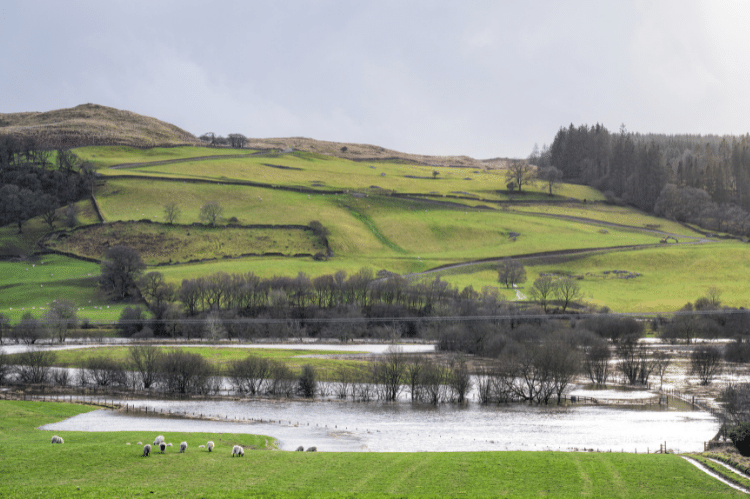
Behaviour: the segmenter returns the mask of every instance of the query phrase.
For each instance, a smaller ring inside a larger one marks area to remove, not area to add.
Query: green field
[[[150,458],[141,458],[142,447],[136,442],[150,442],[158,432],[54,432],[66,441],[61,445],[49,444],[53,432],[36,429],[41,425],[59,421],[94,408],[58,403],[0,401],[0,496],[32,498],[81,497],[479,497],[660,497],[693,498],[735,497],[742,494],[708,476],[676,455],[643,455],[608,453],[523,452],[429,453],[302,453],[273,450],[274,440],[269,437],[238,434],[164,433],[166,440],[177,444],[183,440],[188,442],[188,451],[181,455],[173,446],[164,454],[155,453]],[[230,449],[236,444],[245,446],[245,458],[233,460]],[[217,444],[213,453],[197,447],[210,439]]]
[[[736,241],[716,241],[696,246],[658,244],[664,233],[674,234],[683,243],[705,239],[685,226],[629,208],[602,204],[603,195],[589,187],[565,184],[550,199],[541,185],[524,189],[528,193],[508,195],[502,170],[421,166],[397,161],[360,162],[309,153],[269,154],[242,158],[231,157],[238,150],[189,147],[142,149],[123,147],[77,148],[76,153],[95,162],[103,175],[137,174],[171,177],[172,181],[133,178],[101,180],[95,194],[107,225],[78,232],[54,243],[61,250],[99,258],[107,244],[140,241],[146,263],[177,262],[181,264],[156,268],[172,283],[222,271],[232,273],[253,272],[261,277],[332,274],[341,269],[350,274],[363,267],[405,274],[416,274],[447,265],[556,251],[640,245],[658,245],[629,252],[612,252],[527,260],[528,287],[539,274],[553,272],[580,275],[585,303],[625,312],[672,311],[700,296],[711,285],[721,289],[727,306],[748,306],[750,291],[741,285],[748,276],[746,246]],[[220,226],[235,218],[237,224],[307,225],[312,220],[320,221],[330,232],[328,240],[335,257],[323,263],[291,255],[322,251],[320,242],[299,234],[285,233],[260,234],[257,230],[186,227],[199,221],[200,207],[210,201],[218,201],[224,209]],[[0,273],[0,310],[37,309],[56,297],[41,291],[50,283],[30,278],[13,285]],[[497,286],[494,264],[479,264],[439,271],[439,275],[457,286]],[[0,249],[18,247],[29,253],[49,229],[38,217],[27,222],[22,235],[11,225],[0,228]],[[106,303],[96,298],[95,269],[91,269],[91,280],[68,283],[72,297],[83,306]],[[116,225],[120,221],[164,222],[164,204],[174,202],[183,210],[175,228],[157,224]],[[275,186],[316,188],[318,193],[303,193],[272,188],[222,184],[231,180],[256,182]],[[602,272],[622,269],[641,274],[636,280],[603,279]],[[175,163],[111,170],[105,167],[123,163],[140,163],[176,159]],[[97,221],[90,201],[80,201],[82,225]],[[224,159],[179,162],[184,159],[208,154],[229,156]],[[272,252],[286,255],[221,259],[243,254]],[[332,188],[349,191],[341,194],[324,193]],[[392,192],[415,195],[407,198],[388,195]],[[502,291],[508,299],[516,299],[516,292]],[[57,258],[63,271],[72,264]],[[216,183],[185,182],[191,179],[209,180]],[[220,259],[198,263],[184,262],[212,258]],[[113,316],[97,308],[98,317]],[[580,202],[554,203],[573,198]]]
[[[249,154],[255,151],[247,149],[240,150],[236,149],[199,147],[189,146],[164,148],[158,147],[143,149],[125,146],[91,146],[73,149],[73,152],[84,160],[89,162],[97,169],[102,169],[121,164],[142,163],[171,160],[194,158],[198,157]]]
[[[316,355],[348,355],[358,352],[329,350],[306,350],[302,348],[296,350],[259,348],[255,349],[224,347],[219,348],[206,346],[207,347],[160,347],[163,352],[178,350],[201,355],[210,362],[216,374],[226,374],[228,367],[232,361],[245,359],[250,355],[278,361],[288,366],[295,375],[299,375],[303,366],[307,364],[314,366],[319,380],[324,381],[334,381],[339,370],[357,371],[368,368],[369,363],[365,361],[318,358],[307,358],[303,356]],[[80,368],[84,367],[87,359],[92,358],[104,357],[124,362],[129,360],[128,347],[109,347],[105,348],[91,348],[68,350],[61,350],[56,352],[55,366]]]

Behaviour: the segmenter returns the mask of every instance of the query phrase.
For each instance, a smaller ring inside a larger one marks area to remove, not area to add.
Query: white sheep
[[[138,444],[136,445],[142,445],[144,444],[140,441],[136,443]]]
[[[159,448],[162,454],[165,452],[167,445],[163,442],[161,442],[157,445],[159,445]]]
[[[167,448],[168,447],[172,447],[173,445],[171,442],[170,443],[166,443]]]
[[[208,452],[212,452],[213,449],[215,444],[214,443],[213,441],[208,441],[206,447],[208,451]]]
[[[244,451],[243,447],[239,445],[234,445],[232,453],[232,457],[244,457]]]
[[[149,457],[151,452],[151,446],[150,444],[146,444],[144,447],[143,453],[141,457]]]
[[[204,445],[199,445],[198,448],[201,449],[207,447]]]
[[[180,445],[180,453],[184,453],[186,450],[188,445],[186,441],[182,441]]]
[[[61,437],[57,436],[53,436],[51,440],[51,443],[54,444],[63,444],[64,442],[64,441]]]
[[[154,446],[158,446],[161,443],[165,441],[164,436],[160,435],[156,437],[153,444]]]

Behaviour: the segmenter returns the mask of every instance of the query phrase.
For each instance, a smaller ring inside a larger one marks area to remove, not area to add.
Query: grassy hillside
[[[96,146],[77,149],[78,154],[95,163],[101,175],[95,194],[107,225],[71,232],[49,244],[59,250],[99,259],[108,246],[123,243],[141,245],[147,263],[178,262],[182,264],[158,268],[170,283],[222,271],[233,273],[253,272],[264,277],[305,273],[313,277],[342,270],[352,273],[362,267],[414,275],[448,265],[463,265],[440,270],[439,275],[459,287],[498,286],[494,263],[473,263],[510,256],[523,259],[530,280],[517,291],[500,290],[508,300],[523,299],[534,279],[541,273],[578,275],[585,302],[594,307],[607,306],[616,311],[671,311],[700,296],[711,285],[723,291],[723,302],[736,307],[750,304],[750,292],[737,284],[750,277],[750,268],[742,264],[746,246],[738,242],[715,240],[708,245],[706,238],[687,227],[628,208],[603,204],[601,193],[584,186],[564,185],[549,197],[542,186],[530,186],[521,193],[509,194],[504,188],[504,175],[499,170],[418,165],[400,160],[361,162],[315,153],[243,152],[186,147],[144,149]],[[323,248],[317,240],[277,231],[261,235],[260,229],[187,227],[199,221],[200,207],[211,200],[223,206],[222,227],[231,219],[240,225],[305,225],[317,219],[329,230],[328,243],[336,256],[325,263],[292,256],[301,253],[314,254]],[[49,229],[38,219],[29,220],[20,236],[12,225],[0,229],[0,247],[20,246],[28,253]],[[13,286],[0,301],[0,306],[39,306],[38,292],[26,295]],[[174,201],[182,211],[177,227],[164,226],[164,204]],[[81,223],[96,223],[91,203],[82,201]],[[624,270],[638,274],[631,279],[615,279],[605,271]],[[223,258],[253,253],[280,253],[286,256]],[[668,234],[674,235],[681,244],[658,244]],[[151,220],[150,224],[120,225],[115,222]],[[219,257],[218,261],[189,264],[185,261]],[[565,252],[582,250],[592,250],[579,255]],[[96,295],[92,283],[89,295]]]
[[[0,401],[0,494],[4,497],[134,497],[147,496],[170,497],[328,497],[542,497],[733,497],[741,494],[707,475],[676,455],[643,455],[612,453],[527,452],[375,453],[282,452],[273,450],[274,439],[260,435],[193,433],[163,433],[169,442],[188,441],[187,453],[181,454],[173,447],[164,454],[155,453],[150,458],[141,458],[142,447],[135,442],[150,442],[157,432],[55,432],[66,441],[61,445],[50,445],[53,432],[36,429],[41,425],[58,421],[93,408],[56,403]],[[245,457],[237,460],[230,457],[233,444],[245,446]],[[211,454],[197,447],[210,439],[217,443]]]
[[[152,147],[160,145],[180,145],[199,144],[199,140],[191,134],[175,126],[153,118],[126,111],[93,104],[85,104],[71,108],[44,112],[0,113],[0,134],[7,134],[19,137],[32,137],[45,148],[71,148],[83,146],[102,144],[112,145],[117,144],[141,147]]]

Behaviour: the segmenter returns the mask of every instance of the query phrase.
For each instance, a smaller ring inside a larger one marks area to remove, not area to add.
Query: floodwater
[[[95,411],[42,427],[53,431],[144,431],[144,443],[159,433],[182,432],[241,433],[260,434],[275,437],[281,450],[293,450],[300,446],[317,446],[318,451],[429,452],[527,450],[596,451],[652,452],[665,442],[671,450],[686,452],[703,450],[703,444],[716,434],[720,423],[709,414],[697,411],[684,411],[657,405],[603,406],[592,405],[544,406],[516,404],[486,406],[474,403],[466,405],[443,404],[436,407],[406,403],[274,400],[214,401],[165,401],[141,400],[123,402],[163,414],[171,412],[204,419],[150,417],[107,410]]]
[[[326,343],[306,341],[298,342],[272,343],[237,343],[227,342],[217,343],[187,342],[181,341],[177,343],[159,342],[149,343],[149,345],[165,347],[199,347],[222,348],[267,349],[302,350],[319,350],[357,353],[378,354],[385,353],[391,344],[359,342],[342,344],[338,343]],[[75,342],[71,341],[61,344],[48,340],[32,346],[21,344],[10,344],[0,345],[0,350],[8,354],[22,353],[33,349],[56,350],[65,350],[127,345],[136,343],[128,338],[109,338],[102,341],[86,342]],[[398,346],[405,354],[435,352],[435,345],[428,343],[398,344]]]

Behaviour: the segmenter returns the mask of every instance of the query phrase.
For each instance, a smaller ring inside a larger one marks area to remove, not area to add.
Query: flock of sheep
[[[153,447],[159,449],[160,453],[164,453],[167,447],[173,446],[172,443],[166,443],[163,435],[159,435],[154,439]],[[244,457],[244,448],[239,445],[234,445],[232,451],[232,457]],[[141,457],[149,457],[152,450],[152,444],[146,444],[143,449],[143,453]],[[199,448],[206,448],[208,452],[212,452],[215,445],[213,441],[208,441],[206,445],[200,445]],[[58,436],[53,436],[51,440],[51,444],[63,444],[64,442],[62,438]],[[188,445],[186,441],[180,442],[180,453],[184,453],[187,449]],[[309,447],[306,452],[316,452],[318,448],[314,447]],[[295,451],[305,451],[304,447],[300,446]],[[138,442],[138,446],[142,444],[142,442]]]

